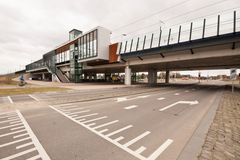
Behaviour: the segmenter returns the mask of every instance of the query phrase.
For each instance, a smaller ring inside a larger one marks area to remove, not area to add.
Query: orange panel
[[[114,43],[116,44],[109,45],[109,63],[115,63],[119,61],[117,61],[118,59],[117,51],[118,45],[118,43]]]

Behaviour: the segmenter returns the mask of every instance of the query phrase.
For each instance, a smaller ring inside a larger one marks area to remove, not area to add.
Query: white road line
[[[8,124],[14,124],[22,122],[19,120],[20,121],[11,122]]]
[[[137,108],[139,106],[137,105],[133,105],[126,107],[123,109],[129,110],[130,109]]]
[[[10,160],[21,156],[29,153],[37,150],[36,148],[33,148],[28,150],[15,154],[10,156],[2,159],[0,160]]]
[[[30,143],[26,143],[22,145],[17,146],[16,149],[20,149],[26,147],[30,145],[33,145],[33,142],[28,142]]]
[[[8,111],[10,112],[6,112],[0,113],[0,115],[6,115],[4,114],[8,115],[17,114],[13,111]]]
[[[21,134],[13,137],[14,139],[28,135],[28,133],[23,133],[25,134]]]
[[[0,130],[3,129],[9,128],[17,126],[22,125],[22,123],[20,123],[16,124],[2,127],[1,126]]]
[[[64,107],[73,106],[77,104],[66,103],[68,104],[63,104],[53,105],[56,107],[62,107],[63,108]]]
[[[178,93],[173,94],[177,96],[181,94]]]
[[[138,154],[134,151],[130,149],[125,147],[117,142],[108,137],[93,129],[85,125],[69,116],[65,114],[61,111],[52,106],[49,105],[49,107],[56,111],[57,112],[61,114],[67,118],[68,118],[74,122],[78,124],[92,132],[104,139],[109,142],[115,145],[125,151],[132,155],[141,160],[147,160],[146,157],[142,156],[143,155]]]
[[[29,160],[36,160],[41,158],[41,156],[40,155],[36,155],[36,156],[26,159]]]
[[[162,152],[166,149],[167,149],[167,147],[174,141],[170,139],[169,139],[167,140],[154,152],[146,159],[149,160],[154,160],[160,155],[161,155]]]
[[[141,154],[145,149],[146,151],[146,147],[142,146],[135,151],[135,152],[139,154]]]
[[[82,113],[89,112],[91,110],[85,110],[83,111],[75,112],[67,114],[70,116],[70,115]]]
[[[24,130],[19,130],[17,131],[4,134],[0,135],[0,138],[3,137],[11,135],[18,133],[20,133],[26,131],[26,129],[22,129]]]
[[[96,125],[96,123],[93,123],[86,125],[89,126],[89,127],[95,125]]]
[[[119,137],[113,140],[116,142],[118,142],[122,140],[123,139],[125,138],[122,136]]]
[[[84,116],[75,117],[75,119],[83,118],[93,116],[98,115],[98,113],[92,113],[94,114],[82,115]]]
[[[13,104],[13,102],[10,96],[7,97],[10,103]]]
[[[9,130],[13,130],[11,131],[16,130],[23,128],[24,128],[24,126],[20,126],[18,127],[12,128]]]
[[[35,100],[35,101],[39,101],[39,99],[34,96],[30,94],[28,96]]]
[[[164,100],[166,98],[163,97],[159,97],[161,98],[157,98],[157,100]]]
[[[86,120],[84,117],[83,119],[80,119],[77,121],[81,122]],[[74,117],[73,116],[73,118],[74,118]]]
[[[149,131],[147,131],[137,137],[128,142],[123,145],[126,147],[127,147],[135,143],[146,136],[152,132]]]
[[[7,118],[9,120],[17,118],[17,115]]]
[[[8,122],[10,122],[18,120],[19,118],[17,116],[17,118],[9,120],[1,121],[0,124]]]
[[[142,96],[138,96],[133,98],[129,98],[129,100],[127,97],[123,97],[117,98],[117,102],[121,102],[126,101],[138,99],[145,98],[149,97],[151,95],[144,95]]]
[[[79,107],[79,108],[75,108],[67,109],[61,109],[64,111],[70,111],[68,112],[76,110],[81,110],[85,108]]]
[[[104,117],[101,117],[89,120],[82,122],[84,124],[95,121],[107,118],[107,116],[102,116]]]
[[[94,127],[93,128],[93,129],[97,129],[103,127],[113,124],[119,122],[119,120],[114,120],[116,121],[112,121],[98,126]]]
[[[163,108],[159,109],[159,111],[163,111],[173,107],[177,105],[178,104],[184,104],[195,105],[199,103],[196,99],[195,101],[179,101],[167,106]]]
[[[185,90],[185,92],[189,92],[189,90]]]
[[[4,118],[8,118],[15,117],[17,115],[15,114],[11,114],[6,116],[2,116],[0,117],[1,119]]]
[[[117,130],[106,135],[108,137],[109,137],[116,134],[128,129],[134,126],[130,125],[129,125],[125,127]]]
[[[3,144],[0,145],[0,148],[11,145],[17,143],[31,139],[31,137],[26,137],[28,138],[25,138],[14,141]]]
[[[28,132],[28,133],[32,140],[39,153],[40,154],[42,159],[46,160],[50,160],[50,159],[46,152],[42,146],[33,132],[25,119],[22,115],[18,109],[17,111],[16,111],[19,117],[22,121],[24,125]]]
[[[104,129],[100,131],[99,132],[99,133],[103,133],[107,131],[108,131],[108,129]]]

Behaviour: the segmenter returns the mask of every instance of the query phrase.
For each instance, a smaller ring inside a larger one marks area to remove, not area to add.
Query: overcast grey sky
[[[79,29],[83,31],[87,31],[97,26],[102,26],[109,29],[113,32],[113,41],[123,33],[129,33],[142,27],[163,21],[167,27],[169,26],[190,20],[194,18],[207,15],[225,10],[240,7],[240,3],[239,0],[182,0],[111,0],[0,0],[0,55],[1,59],[0,64],[0,74],[6,73],[10,71],[14,71],[33,61],[40,59],[42,55],[62,43],[68,40],[68,31],[74,28]],[[195,12],[169,20],[167,19],[195,10]],[[197,11],[197,9],[217,2],[222,2],[217,4]],[[127,25],[128,24],[135,21],[140,18],[142,18],[142,20],[130,25]],[[166,10],[165,9],[180,3],[183,2],[182,4]],[[150,27],[141,30],[142,33],[147,32]],[[227,73],[230,71],[222,71],[217,73]],[[152,15],[157,12],[161,12],[158,14]],[[211,74],[213,72],[207,72]],[[126,25],[125,27],[120,26]]]

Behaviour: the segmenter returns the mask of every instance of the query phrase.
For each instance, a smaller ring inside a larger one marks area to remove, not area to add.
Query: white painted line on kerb
[[[86,121],[82,122],[83,124],[95,121],[107,118],[107,116],[102,116],[104,117],[101,117],[93,119]]]
[[[93,128],[93,129],[97,129],[103,127],[113,124],[119,122],[119,120],[114,120],[116,121],[113,121],[100,125]]]
[[[123,109],[129,110],[130,109],[137,108],[139,106],[137,105],[133,105],[126,107]]]
[[[33,142],[28,142],[30,143],[26,143],[22,145],[17,146],[16,149],[20,149],[26,147],[30,145],[33,145]]]
[[[10,103],[13,104],[13,102],[10,96],[7,97]]]
[[[166,98],[163,97],[159,97],[161,98],[157,98],[157,100],[164,100]]]
[[[127,147],[135,143],[139,140],[143,138],[152,132],[148,131],[147,131],[137,137],[128,142],[123,145],[126,147]]]
[[[146,159],[149,160],[155,160],[166,148],[167,150],[167,147],[174,141],[170,139],[167,140],[153,153]]]
[[[28,133],[32,140],[40,155],[42,159],[46,160],[50,160],[50,159],[43,147],[40,143],[37,138],[33,132],[25,119],[22,115],[18,109],[17,111],[16,111],[19,117],[23,123],[25,127],[28,132]]]
[[[128,129],[134,126],[130,125],[129,125],[127,126],[115,131],[108,134],[105,136],[109,137],[116,134]]]
[[[30,94],[28,96],[35,100],[35,101],[39,101],[39,99],[34,96]]]
[[[11,135],[18,133],[20,133],[26,131],[26,129],[21,130],[17,131],[4,134],[0,135],[0,138],[3,137]]]
[[[16,158],[29,153],[37,150],[36,148],[33,148],[28,150],[15,154],[10,156],[2,159],[0,160],[8,160]]]

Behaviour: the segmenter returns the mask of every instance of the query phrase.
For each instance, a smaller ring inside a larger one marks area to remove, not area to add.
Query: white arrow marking
[[[171,108],[178,104],[184,104],[195,105],[199,103],[196,99],[195,101],[179,101],[170,105],[163,108],[158,111],[163,111],[167,109]]]

